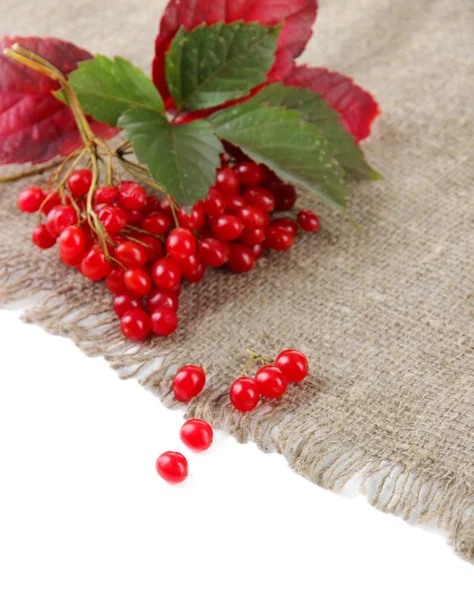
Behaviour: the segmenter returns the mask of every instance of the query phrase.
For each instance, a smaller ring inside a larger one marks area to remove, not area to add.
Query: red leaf
[[[332,72],[325,68],[311,68],[307,66],[299,66],[294,68],[292,72],[284,78],[284,84],[294,86],[308,88],[322,95],[329,105],[341,114],[341,120],[346,129],[353,135],[358,142],[369,136],[372,123],[377,116],[381,112],[377,103],[370,93],[355,84],[352,79],[336,72]]]
[[[51,95],[51,91],[57,89],[58,85],[47,77],[4,56],[2,50],[16,42],[46,59],[66,74],[77,68],[77,62],[92,58],[88,52],[69,43],[53,38],[21,37],[4,37],[0,42],[0,164],[21,163],[29,162],[40,163],[47,161],[58,155],[66,155],[82,144],[80,136],[70,109]],[[91,120],[92,129],[98,135],[109,138],[116,134],[118,130]]]
[[[181,26],[192,29],[204,22],[209,25],[219,22],[230,22],[241,20],[246,22],[257,21],[261,24],[271,26],[284,21],[284,26],[280,36],[275,62],[269,75],[269,80],[277,80],[291,71],[294,59],[302,53],[311,35],[311,27],[315,19],[317,10],[317,0],[172,0],[168,3],[161,21],[159,34],[156,40],[156,53],[153,65],[153,80],[164,98],[170,103],[165,78],[165,54],[169,47],[174,36]]]

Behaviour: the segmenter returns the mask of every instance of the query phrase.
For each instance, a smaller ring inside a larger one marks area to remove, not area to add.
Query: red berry
[[[272,193],[267,189],[263,187],[250,187],[245,190],[244,198],[249,204],[257,206],[266,212],[270,212],[274,210],[275,206],[275,201]]]
[[[66,228],[61,234],[59,240],[59,244],[61,256],[64,256],[72,259],[82,254],[85,248],[85,237],[81,228],[73,225]]]
[[[67,265],[73,267],[80,267],[80,266],[85,255],[84,251],[77,255],[70,255],[64,252],[60,246],[59,250],[59,254],[62,261]]]
[[[178,318],[176,312],[170,308],[164,307],[163,306],[156,309],[151,315],[151,328],[156,335],[163,336],[169,336],[176,331],[178,324]]]
[[[273,193],[275,200],[275,211],[286,211],[291,210],[296,202],[297,198],[297,193],[294,185],[281,183],[282,184],[276,184],[271,187],[271,192]]]
[[[254,410],[260,400],[260,394],[254,380],[248,377],[240,377],[234,381],[230,389],[230,400],[235,408],[242,412],[248,412]]]
[[[160,210],[172,218],[173,216],[173,211],[171,207],[171,201],[169,197],[165,197],[160,203]]]
[[[186,259],[196,253],[196,239],[193,233],[188,229],[181,227],[172,230],[168,236],[166,243],[167,250],[170,257],[178,261]]]
[[[225,212],[227,213],[236,214],[241,209],[248,205],[247,204],[243,197],[238,194],[231,194],[224,197],[225,207]]]
[[[275,360],[275,366],[278,367],[285,377],[288,382],[301,382],[308,374],[309,369],[308,365],[308,361],[305,355],[300,351],[289,349],[280,353]]]
[[[214,218],[212,222],[212,230],[213,236],[222,241],[229,241],[237,239],[241,234],[244,227],[242,221],[233,215],[226,214]]]
[[[286,391],[287,385],[287,381],[284,375],[280,369],[274,366],[264,366],[258,370],[255,377],[255,381],[260,394],[267,398],[276,398],[281,396]]]
[[[206,238],[200,242],[198,252],[199,257],[203,264],[212,267],[219,267],[226,263],[228,259],[230,249],[228,243],[214,238]]]
[[[254,255],[256,260],[259,260],[264,254],[265,248],[263,244],[257,244],[252,247],[252,251]]]
[[[265,216],[263,210],[256,206],[246,206],[239,210],[237,214],[238,218],[241,220],[245,227],[251,229],[260,228],[265,225]]]
[[[237,273],[242,273],[250,271],[255,265],[256,260],[252,249],[243,244],[235,243],[230,245],[229,257],[227,263],[228,268]]]
[[[144,247],[132,241],[127,240],[119,244],[115,250],[115,257],[127,267],[142,267],[147,261],[147,255]]]
[[[72,207],[60,205],[51,210],[47,216],[46,221],[46,227],[51,236],[57,237],[68,227],[77,223],[77,216],[76,212]]]
[[[150,235],[142,234],[137,234],[135,238],[147,246],[142,246],[143,250],[145,251],[147,262],[152,262],[159,258],[164,256],[165,252],[163,244],[159,239]]]
[[[160,201],[157,197],[152,195],[148,195],[146,199],[146,205],[142,212],[143,215],[146,216],[150,215],[152,213],[161,211],[161,206]]]
[[[38,248],[45,249],[51,248],[56,242],[56,238],[50,235],[46,228],[45,224],[41,224],[36,226],[33,230],[32,235],[32,241]]]
[[[118,191],[116,187],[111,187],[101,186],[96,189],[94,196],[94,203],[98,205],[105,204],[111,204],[117,200],[118,196]]]
[[[204,370],[201,366],[188,365],[179,369],[176,374],[173,381],[173,390],[176,400],[181,401],[189,401],[198,395],[204,387],[206,380],[206,375]]]
[[[272,226],[277,226],[283,229],[292,235],[296,236],[298,232],[298,226],[295,220],[288,217],[273,219],[271,222]]]
[[[163,307],[168,308],[172,310],[176,313],[178,309],[179,305],[179,299],[173,292],[158,289],[154,289],[150,294],[147,299],[147,307],[150,314],[159,308]]]
[[[155,235],[161,236],[165,235],[172,225],[172,220],[166,213],[162,212],[159,212],[151,214],[142,221],[141,226],[142,229],[151,233]]]
[[[42,210],[43,214],[48,215],[51,210],[55,207],[61,204],[61,197],[58,192],[54,192],[48,194],[44,202],[43,200],[41,211]]]
[[[166,290],[176,295],[179,298],[182,289],[181,282]]]
[[[108,290],[112,293],[116,295],[123,294],[127,292],[127,288],[124,281],[124,275],[125,271],[119,267],[117,268],[112,268],[106,277],[106,286]]]
[[[211,445],[213,441],[213,431],[211,426],[207,422],[200,419],[190,419],[183,424],[180,430],[180,440],[189,448],[197,452],[201,452],[207,450]]]
[[[242,184],[248,186],[257,186],[261,184],[265,181],[266,177],[266,171],[262,166],[252,162],[244,162],[235,166],[234,169],[235,172],[238,176]]]
[[[240,186],[240,180],[236,173],[232,169],[228,167],[223,167],[217,170],[216,186],[219,190],[225,194],[229,194],[237,192]]]
[[[191,230],[197,230],[201,228],[204,222],[205,216],[204,204],[201,200],[192,207],[190,212],[188,212],[183,208],[179,209],[178,214],[178,220],[181,226],[187,228]]]
[[[249,246],[253,246],[257,244],[261,244],[265,238],[265,229],[261,228],[249,229],[245,228],[240,237],[240,240],[245,244]]]
[[[88,169],[79,169],[72,173],[68,180],[68,186],[72,194],[76,199],[86,195],[88,193],[91,186],[93,175],[92,177],[92,172]]]
[[[110,271],[111,267],[103,251],[97,247],[93,247],[84,257],[81,263],[81,273],[87,278],[96,281],[104,278]]]
[[[209,192],[207,197],[204,203],[204,208],[206,213],[210,216],[218,216],[224,213],[225,207],[225,200],[223,194],[218,190],[214,187],[212,187]]]
[[[150,276],[144,269],[138,268],[129,268],[124,275],[124,282],[129,292],[137,296],[145,296],[149,294],[151,290],[152,284]]]
[[[152,277],[154,282],[159,288],[168,290],[179,284],[181,279],[181,271],[177,262],[170,258],[159,258],[154,264],[152,268]]]
[[[18,207],[22,212],[33,213],[39,210],[41,205],[45,198],[44,192],[38,187],[33,186],[28,188],[21,193],[18,198]]]
[[[188,463],[186,458],[181,453],[168,451],[159,456],[156,462],[156,469],[158,474],[166,481],[171,484],[178,484],[184,481],[188,475]]]
[[[318,216],[312,211],[308,209],[303,209],[298,213],[297,220],[299,225],[304,231],[311,232],[317,232],[320,228],[320,222]]]
[[[118,204],[126,210],[131,211],[137,210],[140,211],[146,207],[147,201],[147,196],[145,190],[138,184],[131,181],[122,181],[118,187]]]
[[[115,312],[119,318],[123,317],[126,313],[133,309],[138,309],[143,307],[142,299],[127,293],[123,293],[116,296],[113,301],[113,308]]]
[[[132,225],[139,225],[142,219],[142,215],[141,211],[137,210],[128,210],[127,212],[126,210],[127,218],[127,224]]]
[[[120,325],[123,335],[127,338],[133,341],[138,341],[143,339],[149,334],[150,328],[150,319],[146,312],[138,308],[133,308],[122,316]]]
[[[186,259],[180,262],[179,264],[183,278],[190,283],[197,283],[202,280],[205,274],[205,266],[201,262],[196,254],[193,254]]]
[[[117,206],[111,206],[107,205],[99,210],[98,215],[99,219],[108,233],[117,233],[123,230],[127,223],[127,213],[121,208]]]
[[[265,245],[269,248],[273,250],[279,251],[283,251],[287,250],[291,248],[294,242],[295,238],[294,234],[290,233],[284,228],[277,225],[270,224],[266,230]]]

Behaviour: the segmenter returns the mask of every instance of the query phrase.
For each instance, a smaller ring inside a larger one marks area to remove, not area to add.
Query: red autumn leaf
[[[181,26],[191,30],[204,22],[209,25],[219,22],[232,22],[240,20],[247,22],[256,21],[263,25],[272,26],[284,21],[284,25],[280,37],[275,62],[269,75],[269,80],[278,80],[291,71],[294,59],[302,53],[311,35],[311,27],[315,19],[317,10],[317,0],[231,0],[172,0],[168,3],[161,21],[159,34],[156,40],[155,56],[153,66],[153,79],[164,99],[170,101],[165,79],[165,55],[174,36]]]
[[[77,68],[77,62],[93,57],[88,52],[69,43],[53,38],[23,37],[4,37],[0,42],[0,164],[23,163],[27,162],[40,163],[47,161],[58,155],[66,155],[82,144],[71,110],[51,95],[51,91],[58,89],[58,84],[45,76],[4,56],[2,51],[16,42],[49,61],[66,74]],[[109,138],[116,134],[118,130],[90,120],[94,132],[102,137]]]
[[[283,84],[299,87],[308,88],[322,95],[328,104],[341,114],[341,121],[345,127],[355,138],[357,143],[369,136],[372,123],[380,112],[379,106],[371,94],[355,84],[352,79],[336,72],[332,72],[325,68],[313,68],[306,66],[296,66],[291,73],[284,78]]]

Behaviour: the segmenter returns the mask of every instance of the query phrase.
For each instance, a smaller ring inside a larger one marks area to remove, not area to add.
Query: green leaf
[[[282,106],[299,112],[310,122],[319,129],[335,151],[335,157],[344,169],[348,175],[361,179],[381,179],[380,175],[366,162],[362,151],[350,133],[345,129],[340,121],[340,116],[338,112],[332,109],[320,95],[310,89],[273,84],[264,88],[249,101],[255,104],[266,103],[270,106]]]
[[[256,162],[264,163],[272,169],[283,179],[299,183],[320,195],[323,200],[339,209],[345,209],[347,203],[348,191],[344,179],[344,171],[333,157],[332,149],[322,134],[313,124],[306,120],[296,111],[280,107],[274,107],[249,101],[215,113],[208,118],[218,136],[238,146]]]
[[[78,68],[69,77],[69,81],[78,96],[85,113],[93,116],[96,120],[115,126],[122,113],[132,107],[140,107],[161,113],[165,112],[162,99],[158,91],[152,82],[143,71],[121,57],[117,57],[113,60],[101,55],[96,55],[93,59],[79,63]]]
[[[228,24],[218,23],[210,26],[202,25],[191,31],[181,28],[176,35],[166,57],[166,76],[168,88],[179,110],[198,110],[219,105],[229,100],[245,97],[254,87],[264,82],[267,74],[273,63],[281,26],[271,27],[263,26],[256,23],[245,23],[239,21]]]
[[[169,122],[166,117],[150,110],[138,108],[128,110],[119,120],[119,126],[123,128],[128,138],[133,144],[135,153],[139,161],[147,165],[153,178],[165,187],[168,193],[181,205],[188,205],[206,197],[210,187],[215,183],[216,170],[220,165],[220,154],[224,151],[221,142],[216,138],[209,123],[199,120],[183,125],[175,125]]]

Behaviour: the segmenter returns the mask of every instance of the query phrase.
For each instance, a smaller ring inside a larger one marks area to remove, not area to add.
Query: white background
[[[48,335],[38,327],[20,323],[18,311],[0,311],[0,599],[5,600],[122,600],[174,600],[269,599],[422,598],[455,600],[474,597],[473,566],[455,556],[442,535],[429,528],[412,527],[397,518],[377,512],[361,497],[348,499],[322,489],[291,472],[282,456],[262,454],[253,444],[241,445],[217,431],[213,448],[204,455],[196,455],[184,448],[190,464],[191,477],[180,487],[169,486],[155,474],[154,461],[163,450],[183,450],[178,434],[183,414],[163,408],[158,399],[133,381],[121,381],[102,359],[88,359],[68,340]]]

